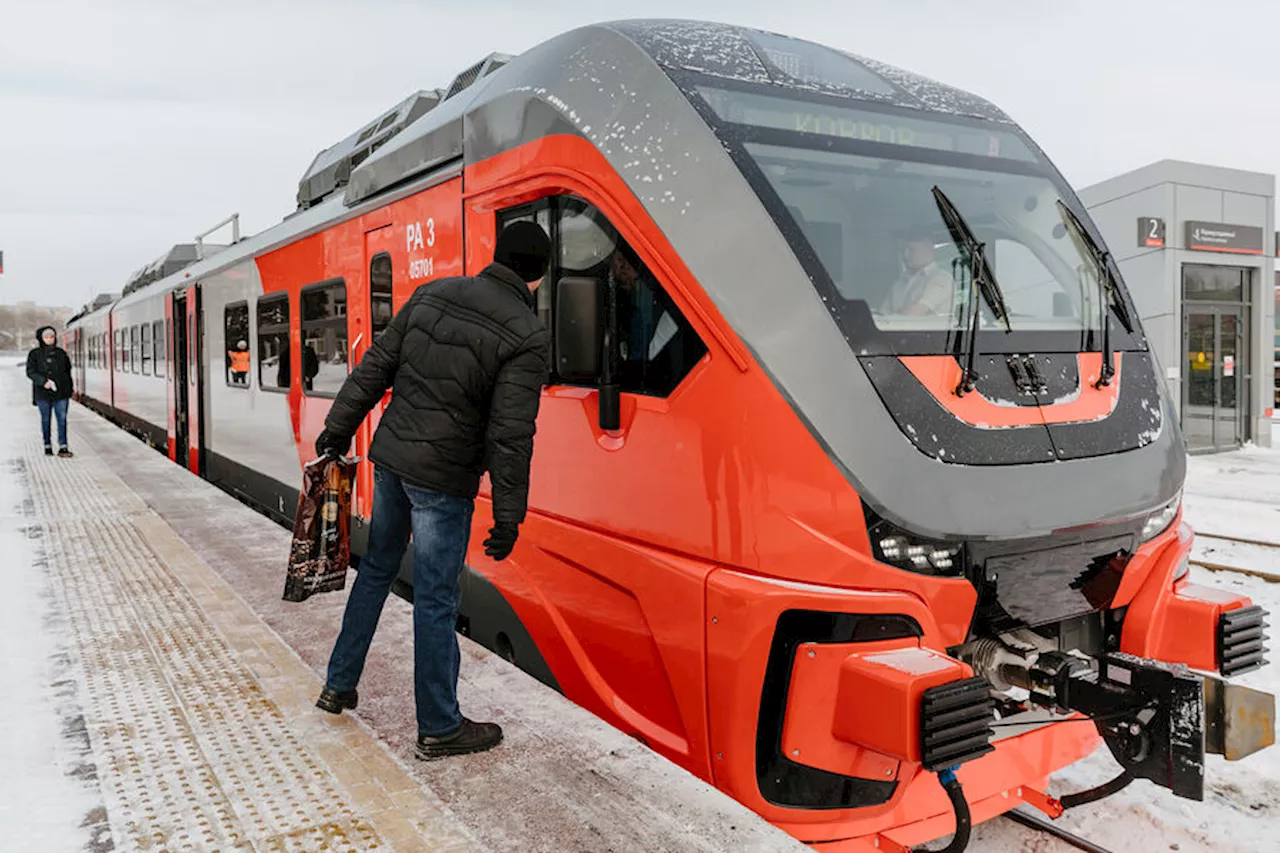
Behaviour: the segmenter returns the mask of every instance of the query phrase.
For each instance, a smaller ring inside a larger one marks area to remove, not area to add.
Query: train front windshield
[[[984,303],[980,316],[983,352],[1074,351],[1098,349],[1103,299],[1094,259],[1058,210],[1059,199],[1082,216],[1074,197],[1055,172],[1012,126],[859,107],[832,106],[829,100],[811,102],[751,92],[701,87],[698,92],[711,108],[716,129],[736,152],[741,166],[807,268],[831,312],[855,348],[909,354],[950,353],[957,333],[971,326],[971,274],[934,198],[935,185],[945,193],[979,240],[1007,307],[1008,329]],[[1114,348],[1137,348],[1140,342],[1113,318]]]

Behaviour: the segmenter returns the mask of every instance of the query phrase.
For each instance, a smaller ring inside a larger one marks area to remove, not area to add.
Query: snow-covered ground
[[[0,398],[0,624],[0,687],[3,691],[4,711],[0,732],[0,850],[52,852],[109,850],[111,842],[79,703],[75,662],[68,651],[62,609],[53,598],[38,531],[31,529],[25,477],[21,464],[21,445],[39,426],[28,396],[25,407]],[[6,358],[0,366],[12,370]]]

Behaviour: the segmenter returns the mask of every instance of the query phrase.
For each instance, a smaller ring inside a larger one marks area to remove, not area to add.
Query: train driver
[[[882,313],[909,316],[950,317],[955,304],[955,282],[952,276],[942,269],[935,261],[933,240],[925,229],[905,232],[901,252],[902,272],[890,289],[880,309]]]

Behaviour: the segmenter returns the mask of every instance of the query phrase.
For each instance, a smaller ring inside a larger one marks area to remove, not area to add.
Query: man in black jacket
[[[51,440],[51,415],[56,415],[59,444],[58,456],[66,458],[74,455],[68,447],[67,432],[67,414],[69,401],[73,393],[72,366],[67,353],[57,345],[56,330],[51,326],[43,326],[36,331],[38,346],[28,353],[26,373],[32,383],[33,405],[37,406],[40,413],[45,455],[53,455]]]
[[[317,707],[335,714],[357,705],[356,688],[378,620],[412,533],[415,649],[415,693],[418,729],[417,756],[425,760],[487,750],[502,740],[499,725],[469,721],[460,714],[456,694],[460,655],[455,630],[459,600],[459,577],[466,556],[474,500],[483,472],[490,472],[494,525],[484,545],[487,556],[500,561],[511,553],[526,512],[530,463],[541,390],[549,371],[549,336],[537,317],[533,295],[548,267],[548,236],[533,222],[516,222],[499,234],[493,263],[476,276],[443,279],[420,286],[351,372],[333,403],[315,448],[322,455],[345,454],[360,423],[389,387],[394,393],[374,436],[368,455],[375,465],[375,486],[368,548],[360,563]]]

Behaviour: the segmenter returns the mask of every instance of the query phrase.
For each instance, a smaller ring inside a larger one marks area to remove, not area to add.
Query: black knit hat
[[[507,267],[521,277],[526,283],[536,281],[544,276],[547,270],[550,245],[549,237],[538,224],[525,220],[512,223],[506,227],[498,237],[494,255],[494,261]]]

